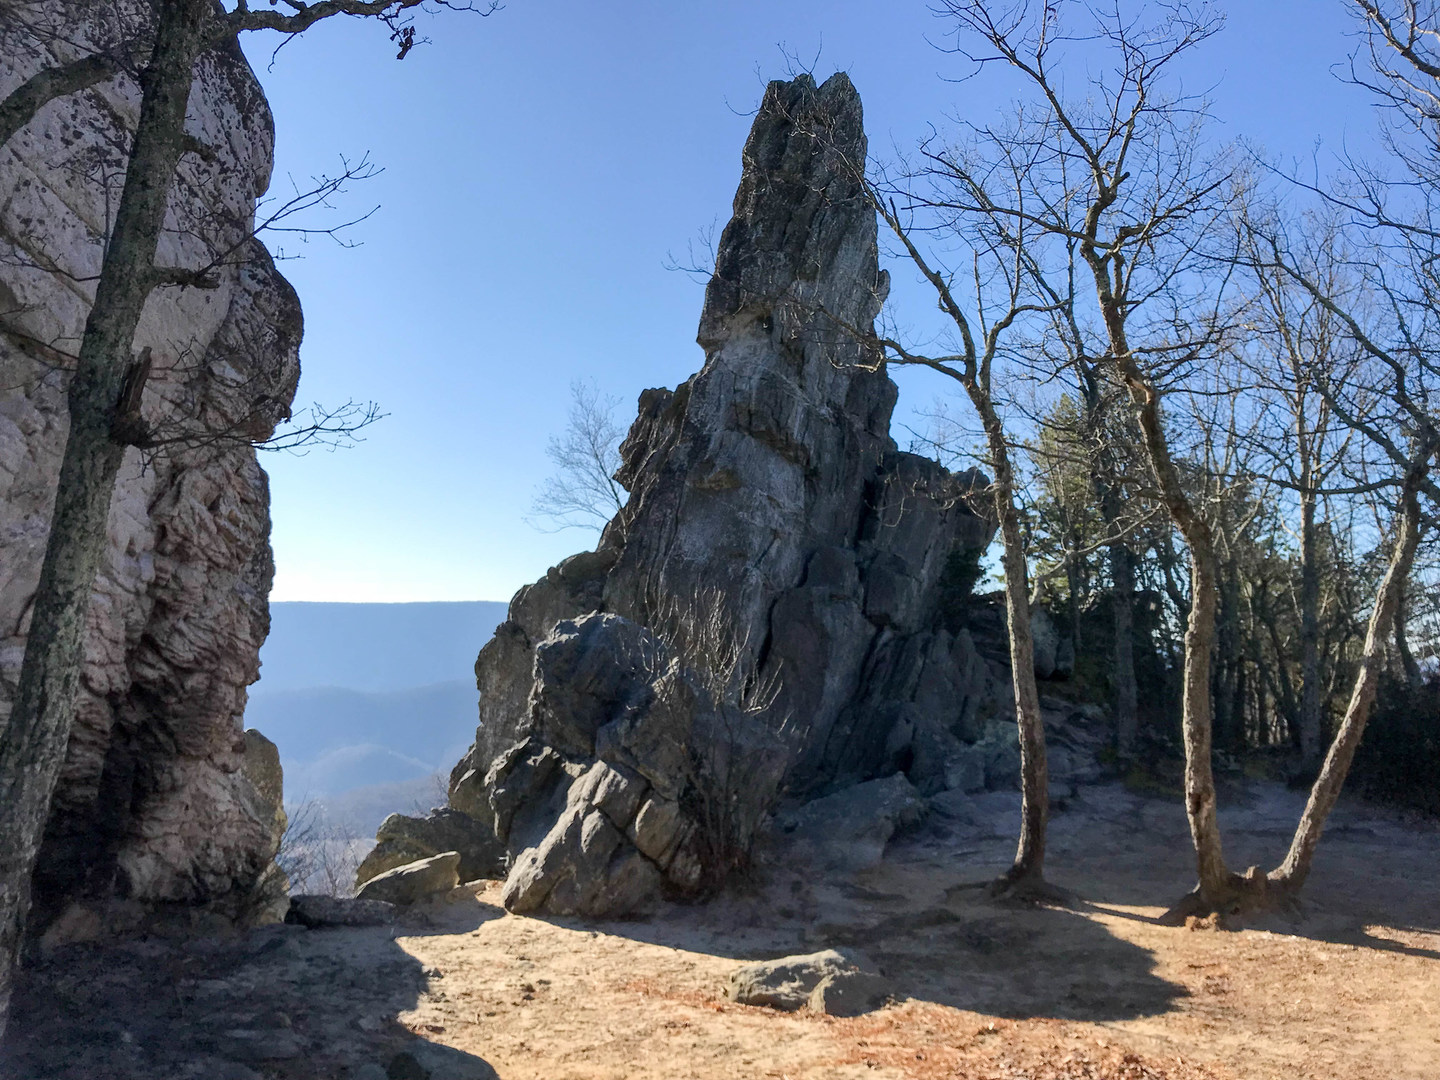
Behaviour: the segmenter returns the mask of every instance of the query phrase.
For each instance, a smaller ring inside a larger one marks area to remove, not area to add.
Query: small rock
[[[835,1015],[856,1015],[874,1008],[889,995],[889,987],[862,952],[852,949],[831,949],[811,954],[786,957],[771,961],[742,966],[731,974],[726,993],[730,999],[742,1004],[764,1006],[784,1011],[796,1011],[806,1006]]]
[[[450,851],[412,862],[384,872],[364,883],[359,890],[356,898],[362,900],[380,900],[403,906],[412,904],[427,897],[455,889],[459,886],[458,869],[460,858],[459,852]]]

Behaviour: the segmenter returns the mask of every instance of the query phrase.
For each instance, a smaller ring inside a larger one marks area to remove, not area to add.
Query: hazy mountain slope
[[[276,742],[284,764],[286,801],[322,800],[333,819],[363,818],[363,834],[390,810],[411,811],[420,803],[444,802],[434,775],[447,770],[473,737],[476,722],[475,655],[504,618],[506,605],[496,602],[398,604],[272,603],[272,630],[261,652],[262,678],[251,690],[244,721]]]
[[[476,602],[383,604],[284,602],[270,604],[271,632],[260,652],[261,680],[251,688],[252,698],[274,692],[330,686],[366,691],[398,690],[462,680],[473,682],[475,655],[505,617],[507,604],[501,602]]]

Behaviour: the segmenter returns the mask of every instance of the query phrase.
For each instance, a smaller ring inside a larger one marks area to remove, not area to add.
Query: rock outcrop
[[[170,266],[203,267],[224,251],[215,289],[159,288],[146,305],[134,346],[153,355],[142,413],[159,438],[179,440],[147,454],[129,450],[109,513],[109,551],[93,590],[78,710],[35,878],[35,926],[72,902],[119,896],[144,903],[209,904],[234,915],[252,904],[257,883],[269,871],[278,839],[278,766],[252,738],[249,753],[240,721],[268,625],[267,599],[273,573],[267,480],[247,439],[266,439],[287,414],[298,377],[301,312],[294,292],[250,233],[257,199],[268,186],[274,144],[271,116],[257,81],[237,47],[213,51],[198,64],[186,126],[207,153],[186,155],[173,189],[159,259]],[[132,80],[122,77],[50,103],[0,150],[0,664],[0,716],[7,712],[21,661],[66,432],[65,365],[80,339],[140,97]],[[75,58],[79,43],[126,36],[134,27],[105,22],[141,8],[56,3],[32,6],[36,26],[52,18],[67,29],[52,40],[28,39],[11,26],[0,61],[0,97],[42,68]]]
[[[703,891],[743,857],[781,795],[818,795],[898,772],[923,796],[986,773],[982,738],[1007,689],[967,627],[966,601],[977,561],[993,535],[978,473],[953,475],[932,461],[897,450],[888,430],[897,390],[866,340],[889,286],[878,264],[876,218],[855,171],[867,154],[860,99],[842,73],[817,86],[808,76],[769,85],[746,146],[733,216],[721,238],[698,332],[705,366],[680,388],[642,393],[617,478],[631,494],[594,551],[573,556],[514,597],[506,621],[476,660],[480,720],[475,743],[452,774],[449,805],[506,843],[511,860],[503,898],[511,910],[613,915],[636,911],[663,893]]]

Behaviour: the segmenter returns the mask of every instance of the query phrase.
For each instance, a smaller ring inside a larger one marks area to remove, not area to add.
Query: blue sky
[[[540,533],[524,522],[535,489],[550,469],[543,448],[564,427],[572,379],[587,377],[628,404],[646,387],[682,382],[704,359],[693,340],[704,286],[665,264],[710,224],[724,225],[739,174],[741,146],[766,80],[786,75],[785,51],[814,63],[817,78],[846,69],[864,98],[872,154],[884,156],[955,115],[982,119],[1007,106],[1004,77],[954,82],[960,64],[934,47],[946,29],[922,0],[730,0],[512,0],[488,19],[450,13],[421,24],[431,41],[399,64],[381,26],[349,20],[321,24],[271,58],[273,44],[256,35],[245,43],[277,118],[275,195],[365,153],[385,172],[351,191],[339,214],[379,210],[350,234],[361,246],[344,249],[322,238],[282,246],[303,256],[281,265],[299,292],[307,316],[299,404],[373,398],[389,415],[352,450],[264,456],[272,481],[277,600],[382,601],[504,599],[566,555],[594,544],[590,532]],[[1356,45],[1343,0],[1234,0],[1226,30],[1198,53],[1187,74],[1188,89],[1210,91],[1221,137],[1244,136],[1291,160],[1364,143],[1374,121],[1366,98],[1331,74]],[[901,411],[927,407],[944,389],[928,372],[902,376]],[[893,298],[901,320],[923,319],[924,296],[901,270]]]

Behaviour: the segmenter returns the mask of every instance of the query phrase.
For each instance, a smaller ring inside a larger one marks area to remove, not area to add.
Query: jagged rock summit
[[[89,607],[81,685],[73,727],[34,879],[36,931],[60,913],[70,925],[99,925],[95,909],[121,896],[131,908],[206,905],[233,916],[253,907],[284,827],[277,755],[262,737],[244,734],[241,719],[267,628],[272,569],[268,482],[247,439],[265,439],[288,413],[298,377],[302,316],[295,293],[251,234],[256,201],[269,185],[274,128],[262,91],[238,46],[214,50],[197,65],[186,129],[214,160],[187,154],[170,193],[170,223],[159,244],[162,263],[179,266],[206,265],[216,250],[235,252],[218,269],[215,289],[158,289],[145,306],[134,347],[154,352],[142,409],[148,422],[186,416],[238,439],[174,445],[152,455],[128,450],[108,515],[109,542]],[[0,149],[0,679],[0,718],[8,714],[27,635],[67,429],[65,355],[78,346],[88,311],[141,94],[128,76],[49,103]],[[23,36],[20,23],[8,29],[0,65],[0,98],[41,69],[74,59],[78,43],[127,39],[145,6],[77,5],[47,0],[26,10],[36,26],[66,26],[67,34]]]
[[[449,805],[495,833],[510,853],[504,900],[511,910],[613,915],[637,910],[665,891],[702,891],[742,857],[782,791],[815,793],[902,771],[923,791],[945,788],[947,772],[972,777],[956,763],[981,734],[982,700],[996,685],[969,632],[946,624],[946,600],[968,591],[966,576],[993,535],[993,525],[971,505],[984,477],[951,474],[932,461],[897,450],[888,432],[897,390],[866,340],[889,286],[878,264],[876,218],[856,171],[867,157],[860,99],[848,77],[839,73],[817,87],[809,76],[769,85],[746,145],[733,217],[722,234],[698,334],[705,366],[678,389],[644,391],[617,476],[631,495],[594,550],[571,557],[513,598],[506,621],[476,660],[480,720],[475,743],[452,774]]]

